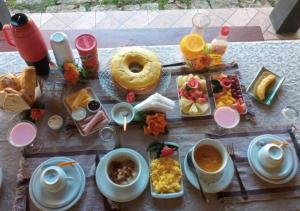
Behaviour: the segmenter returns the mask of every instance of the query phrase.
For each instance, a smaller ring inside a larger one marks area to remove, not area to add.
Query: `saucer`
[[[285,151],[285,157],[283,163],[280,167],[272,169],[267,169],[262,166],[259,161],[257,155],[258,151],[261,147],[257,146],[257,142],[260,141],[269,142],[273,140],[278,140],[286,142],[285,140],[277,136],[266,134],[268,135],[263,135],[259,136],[252,140],[248,148],[248,152],[247,153],[248,159],[250,166],[255,174],[262,179],[267,182],[274,184],[283,184],[288,182],[292,179],[293,179],[297,172],[298,164],[296,153],[292,146],[290,145],[286,148],[282,149]]]
[[[220,192],[227,188],[230,184],[232,181],[234,174],[234,169],[233,162],[229,155],[228,156],[228,161],[224,169],[223,175],[222,176],[217,182],[213,183],[207,183],[200,179],[203,189],[204,192],[209,193],[215,193]],[[188,180],[195,188],[199,190],[199,186],[196,178],[193,173],[190,169],[187,162],[187,156],[190,151],[192,151],[193,148],[191,148],[187,153],[184,160],[184,166],[183,164],[185,174]]]
[[[37,167],[33,173],[29,185],[29,190],[30,196],[35,206],[42,210],[66,210],[73,206],[81,197],[84,191],[85,185],[85,175],[83,170],[79,164],[77,164],[70,166],[63,167],[64,171],[66,172],[67,176],[74,179],[70,181],[66,181],[67,185],[61,190],[57,192],[51,192],[42,188],[40,184],[40,176],[43,170],[45,165],[52,165],[56,164],[60,162],[71,161],[75,161],[71,159],[64,157],[54,157],[44,162]]]
[[[120,188],[112,186],[107,179],[105,175],[104,166],[106,165],[104,165],[107,161],[107,156],[108,154],[101,158],[100,162],[97,167],[96,172],[96,180],[97,186],[100,192],[107,198],[113,201],[118,202],[127,202],[133,200],[143,193],[148,184],[149,178],[149,169],[147,163],[143,157],[137,152],[133,150],[126,148],[122,148],[118,149],[115,149],[121,152],[128,152],[136,154],[139,158],[141,162],[141,167],[142,169],[140,177],[137,181],[132,187],[124,188]]]

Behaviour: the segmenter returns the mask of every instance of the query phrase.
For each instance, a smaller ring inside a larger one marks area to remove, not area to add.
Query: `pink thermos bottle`
[[[38,75],[47,75],[49,72],[49,60],[48,51],[44,40],[40,31],[34,22],[24,14],[18,13],[11,17],[11,24],[5,24],[3,27],[3,33],[6,40],[9,44],[16,47],[19,52],[21,56],[29,66],[35,66]]]

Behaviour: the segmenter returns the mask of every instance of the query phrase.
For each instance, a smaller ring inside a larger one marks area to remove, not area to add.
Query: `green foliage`
[[[167,0],[159,0],[158,4],[159,2],[159,8],[160,10],[164,10],[165,8],[166,3],[167,5]]]

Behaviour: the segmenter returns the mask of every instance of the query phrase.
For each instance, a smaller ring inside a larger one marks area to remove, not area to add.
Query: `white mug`
[[[265,167],[268,168],[275,168],[281,165],[283,160],[284,154],[284,152],[282,148],[282,145],[272,144],[274,143],[270,143],[265,145],[259,150],[258,155],[259,162]]]
[[[219,141],[212,139],[202,139],[204,140],[200,140],[194,147],[192,153],[192,160],[195,167],[198,172],[199,177],[205,182],[208,183],[212,183],[216,182],[222,177],[223,173],[228,161],[228,154],[226,149],[223,144]],[[218,150],[222,158],[222,164],[220,168],[216,171],[214,172],[210,172],[206,171],[200,167],[197,163],[195,159],[195,154],[196,149],[204,145],[208,145],[213,147]]]
[[[70,180],[73,178],[67,176],[65,172],[61,167],[57,166],[50,166],[43,170],[42,174],[41,172],[40,180],[41,186],[48,190],[49,191],[53,192],[57,192],[63,189],[66,185],[66,180]]]

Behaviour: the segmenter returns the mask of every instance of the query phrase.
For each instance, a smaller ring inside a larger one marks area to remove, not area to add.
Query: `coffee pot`
[[[38,75],[47,75],[49,72],[49,57],[47,47],[45,42],[40,31],[32,19],[28,17],[22,13],[17,13],[11,17],[11,23],[3,25],[3,34],[8,44],[9,44],[17,48],[21,56],[29,66],[35,66]]]

